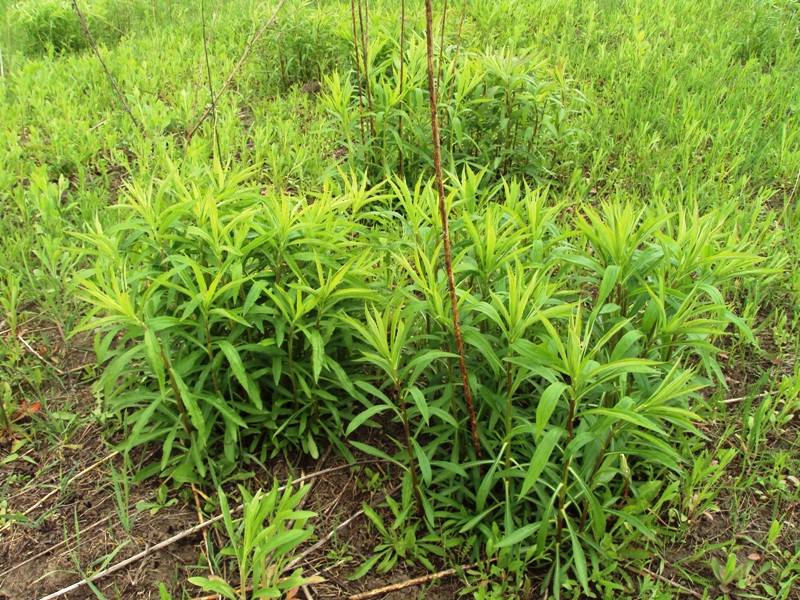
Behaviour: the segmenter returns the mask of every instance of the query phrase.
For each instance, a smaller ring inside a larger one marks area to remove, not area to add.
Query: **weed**
[[[438,84],[438,107],[442,116],[441,141],[443,167],[453,174],[461,173],[467,167],[488,172],[483,183],[495,183],[499,177],[525,177],[538,183],[553,182],[564,176],[582,134],[571,123],[586,101],[558,69],[549,68],[543,58],[529,50],[516,53],[509,49],[441,55],[443,79]],[[367,169],[376,182],[398,172],[402,156],[404,175],[411,181],[431,172],[433,151],[425,115],[427,91],[425,75],[425,46],[418,37],[410,38],[403,57],[399,56],[392,40],[377,37],[369,55],[381,58],[369,68],[369,84],[373,100],[367,116],[373,124],[360,144],[358,135],[359,93],[346,74],[335,73],[326,78],[321,102],[332,118],[332,127],[346,147],[352,164],[359,169]],[[397,64],[402,61],[405,68],[401,82]]]
[[[238,570],[238,585],[232,585],[219,578],[193,577],[188,580],[207,591],[215,592],[231,600],[266,597],[277,597],[287,593],[292,597],[300,586],[320,581],[319,577],[303,578],[299,568],[286,578],[282,575],[291,557],[291,552],[312,535],[312,529],[305,524],[315,513],[299,510],[298,506],[308,491],[308,485],[294,493],[289,485],[282,493],[276,482],[267,494],[259,490],[253,495],[240,486],[243,502],[243,517],[235,520],[227,498],[222,489],[218,490],[221,510],[230,544],[221,551],[223,555],[232,557]]]

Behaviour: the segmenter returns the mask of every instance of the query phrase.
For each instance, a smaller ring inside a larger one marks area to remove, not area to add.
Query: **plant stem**
[[[511,362],[507,362],[506,369],[506,384],[507,388],[506,411],[506,435],[507,441],[505,455],[505,468],[507,473],[510,473],[511,461],[511,442],[513,399],[512,388],[512,381]],[[509,485],[510,479],[508,475],[505,477],[507,486]],[[507,358],[511,358],[511,352]]]
[[[351,0],[351,14],[354,39],[354,46],[357,82],[357,86],[359,98],[360,127],[362,147],[364,147],[364,157],[366,163],[365,133],[364,132],[364,109],[362,85],[359,47],[355,5],[355,0]]]
[[[403,136],[403,115],[402,106],[404,98],[404,61],[405,31],[405,0],[401,0],[401,24],[400,47],[400,68],[399,72],[400,84],[400,105],[401,109],[398,115],[398,134],[400,143],[398,147],[399,167],[399,175],[402,180],[405,176],[404,171]]]
[[[566,494],[569,470],[571,465],[571,456],[565,460],[563,469],[561,486],[559,492],[559,506],[556,531],[556,544],[560,545],[561,541],[564,521],[564,512],[566,501]],[[577,390],[573,389],[570,404],[567,426],[567,438],[565,447],[568,447],[573,437],[573,424],[576,406],[576,402],[575,397]]]
[[[187,412],[174,375],[170,361],[160,342],[159,344],[159,349],[168,373],[171,385],[182,419],[185,429],[190,436],[194,432],[189,422]]]
[[[366,7],[365,11],[366,15],[362,14],[362,7],[361,0],[358,0],[358,13],[361,30],[362,50],[361,57],[362,57],[364,73],[364,88],[366,95],[368,108],[370,115],[368,120],[370,125],[370,131],[373,142],[376,136],[373,113],[373,107],[370,82],[368,29],[369,25],[369,15],[368,0],[364,0]]]
[[[461,331],[457,297],[452,265],[451,245],[441,162],[441,146],[438,121],[437,104],[437,93],[434,77],[433,54],[433,31],[432,0],[425,0],[426,18],[427,64],[428,70],[429,100],[433,141],[433,157],[439,204],[439,210],[442,223],[444,246],[445,267],[448,281],[453,318],[454,332],[458,349],[460,368],[476,457],[479,461],[481,455],[481,447],[476,418],[466,365],[466,360]]]
[[[218,158],[221,162],[221,152],[218,132],[217,127],[217,118],[216,101],[214,93],[208,51],[208,40],[206,32],[206,23],[204,7],[206,0],[201,0],[200,7],[202,27],[204,57],[207,75],[211,104],[213,131],[214,140]]]
[[[208,319],[208,315],[204,315],[204,326],[206,338],[206,349],[209,360],[212,366],[212,377],[213,383],[217,397],[221,399],[221,391],[219,386],[217,370],[213,366],[215,357],[212,348],[212,341]]]
[[[401,391],[399,379],[395,378],[395,392],[400,404],[404,428],[405,439],[409,462],[409,469],[411,474],[412,482],[418,511],[422,512],[422,506],[421,495],[418,482],[416,470],[416,461],[414,457],[410,427],[406,406],[405,399]]]
[[[295,412],[298,408],[297,393],[297,387],[294,369],[293,348],[294,328],[294,324],[291,323],[288,342],[288,357],[290,377],[292,386],[293,400],[293,405]]]
[[[615,424],[612,428],[604,442],[595,465],[594,466],[591,474],[586,484],[591,488],[594,478],[598,472],[603,461],[608,448],[618,428],[618,424]],[[580,528],[581,532],[584,528],[588,512],[588,497],[582,509]]]

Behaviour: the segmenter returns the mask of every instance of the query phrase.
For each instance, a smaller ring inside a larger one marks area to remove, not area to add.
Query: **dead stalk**
[[[455,575],[460,571],[464,571],[475,568],[478,565],[466,565],[457,569],[453,568],[435,573],[406,580],[401,582],[378,588],[350,596],[348,600],[365,600],[403,589],[429,583],[438,579]]]
[[[72,5],[78,16],[82,27],[91,45],[116,93],[116,95],[136,127],[143,133],[146,133],[142,125],[133,114],[124,97],[120,91],[114,78],[103,59],[92,35],[88,27],[83,14],[78,5],[76,0],[72,0]]]
[[[438,119],[437,94],[433,61],[433,29],[432,0],[425,0],[426,18],[426,34],[429,98],[433,144],[433,153],[435,174],[443,233],[445,266],[448,281],[453,319],[454,332],[459,356],[459,363],[465,398],[467,406],[474,447],[477,459],[481,458],[481,448],[476,418],[466,365],[466,360],[461,331],[457,297],[452,265],[451,244],[441,162],[441,146]]]
[[[100,571],[93,575],[42,598],[39,600],[53,600],[81,588],[89,583],[105,577],[156,552],[198,532],[223,519],[225,515],[221,514],[180,532],[165,540],[147,548],[141,552],[131,557]],[[329,473],[359,465],[385,461],[379,460],[368,460],[329,468],[303,476],[293,481],[292,486],[304,481],[322,476]],[[363,509],[332,532],[324,541],[329,540],[335,533],[357,517],[363,514]],[[236,513],[243,509],[243,505],[240,505],[230,512]],[[386,496],[382,494],[376,502],[382,501]],[[293,567],[297,563],[293,561],[286,569]],[[287,486],[280,486],[279,491],[285,490]],[[319,541],[315,547],[323,545]],[[308,555],[301,554],[298,559]],[[393,493],[397,488],[388,493]]]
[[[259,30],[254,37],[245,48],[244,52],[223,84],[215,98],[212,101],[212,105],[208,107],[200,118],[187,134],[187,138],[191,138],[196,131],[210,115],[213,106],[215,106],[246,60],[254,45],[260,40],[264,33],[275,20],[280,10],[286,2],[286,0],[281,0],[270,18]]]
[[[369,123],[373,141],[376,135],[373,117],[373,105],[371,91],[369,61],[369,40],[368,36],[369,18],[369,13],[368,0],[364,0],[366,7],[363,15],[362,12],[362,5],[361,0],[358,0],[358,13],[361,31],[363,71],[364,73],[364,88],[367,100],[367,105],[369,112]]]
[[[360,127],[362,147],[364,147],[364,157],[366,163],[366,152],[364,126],[364,110],[361,69],[360,62],[359,39],[356,16],[355,4],[355,0],[351,0],[351,13],[353,32],[353,38],[358,92],[359,102]]]
[[[204,8],[205,0],[201,0],[200,6],[203,42],[204,58],[207,76],[211,105],[213,129],[213,133],[218,160],[222,161],[219,138],[217,127],[217,116],[216,103],[214,91],[208,51],[209,38],[207,38],[205,13]]]
[[[402,108],[404,96],[404,65],[405,59],[404,55],[405,37],[405,0],[401,0],[401,24],[400,47],[400,68],[399,72],[400,84],[400,103]],[[404,168],[403,139],[403,111],[401,110],[398,115],[398,134],[400,142],[399,147],[399,177],[404,180]]]

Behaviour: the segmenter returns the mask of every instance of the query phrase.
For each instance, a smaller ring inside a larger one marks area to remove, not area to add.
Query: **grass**
[[[297,595],[304,580],[318,597],[337,597],[386,583],[383,573],[425,573],[459,566],[457,575],[419,593],[480,598],[539,597],[800,597],[798,410],[800,406],[798,238],[800,6],[795,0],[645,0],[464,3],[454,2],[436,28],[445,184],[467,368],[477,407],[480,457],[473,448],[444,276],[429,124],[423,2],[406,1],[403,33],[398,3],[354,3],[359,63],[357,76],[350,2],[288,2],[198,131],[187,136],[277,2],[205,2],[203,13],[178,0],[80,2],[101,53],[141,128],[126,114],[67,1],[0,5],[3,76],[0,80],[0,409],[0,597],[43,597],[208,518],[224,514],[223,523],[82,589],[80,597],[197,597],[200,586],[228,597],[249,597],[248,585]],[[294,565],[314,530],[320,538],[361,509],[367,534],[337,530],[330,546]],[[378,461],[338,471],[296,494],[280,495],[277,484],[335,464]],[[259,539],[252,528],[274,512],[275,530]],[[68,542],[22,566],[22,562],[62,541]]]

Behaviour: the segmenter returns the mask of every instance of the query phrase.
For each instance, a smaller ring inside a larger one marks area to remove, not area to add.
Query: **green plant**
[[[743,592],[747,590],[752,584],[750,574],[755,564],[754,560],[748,557],[744,564],[738,563],[736,554],[730,553],[724,565],[719,562],[716,557],[711,557],[710,566],[720,585],[720,591],[727,595],[736,591]]]
[[[128,463],[123,463],[122,468],[118,472],[111,463],[110,465],[112,486],[113,486],[115,507],[118,519],[124,531],[128,536],[132,536],[132,529],[136,519],[136,515],[131,515],[130,510],[130,485],[131,477],[127,474],[130,472]]]
[[[676,565],[686,586],[709,587],[706,558],[749,537],[771,564],[747,592],[789,598],[799,572],[791,508],[797,499],[795,446],[798,255],[797,166],[800,154],[796,83],[798,10],[794,0],[593,2],[498,0],[490,5],[453,3],[435,26],[439,58],[435,86],[426,83],[420,3],[372,3],[351,33],[351,4],[322,1],[282,11],[215,107],[219,165],[214,163],[211,127],[184,135],[205,109],[197,88],[205,42],[216,90],[275,3],[208,2],[204,13],[176,0],[79,1],[111,72],[148,135],[138,132],[120,111],[93,54],[68,50],[71,12],[35,21],[43,40],[25,53],[24,15],[6,3],[0,6],[3,71],[0,83],[0,269],[12,285],[0,286],[0,297],[16,306],[16,329],[35,349],[65,347],[56,372],[20,344],[3,307],[0,348],[7,406],[41,394],[44,409],[23,452],[1,448],[6,497],[53,471],[14,470],[26,455],[35,462],[52,447],[76,446],[90,418],[125,448],[142,447],[141,478],[158,472],[181,482],[232,478],[275,455],[319,454],[329,441],[345,457],[355,448],[392,460],[405,474],[400,510],[422,506],[415,537],[460,538],[459,563],[475,562],[502,543],[504,566],[481,575],[507,595],[528,569],[561,596],[580,595],[586,583],[595,595],[663,597],[670,585],[631,573],[649,560],[692,528],[723,519],[732,538],[704,543]],[[455,292],[482,454],[475,453],[459,370],[434,184],[428,87],[437,87]],[[363,358],[383,352],[352,323],[369,328],[365,307],[395,334],[403,328],[395,374]],[[81,387],[95,348],[102,377],[91,400]],[[288,88],[320,77],[326,81],[321,101]],[[751,399],[720,404],[727,386]],[[31,14],[56,2],[21,2]],[[367,473],[357,485],[376,490]]]
[[[121,208],[129,217],[107,231],[99,227],[89,234],[75,233],[96,258],[96,267],[80,275],[85,297],[94,303],[100,322],[91,317],[77,331],[102,324],[107,327],[94,341],[99,363],[110,361],[97,386],[105,395],[112,411],[121,414],[132,428],[125,447],[161,440],[164,449],[160,469],[183,481],[211,467],[227,473],[236,466],[236,458],[260,446],[264,458],[295,445],[316,456],[316,437],[325,433],[335,440],[349,411],[341,394],[354,392],[353,383],[340,364],[348,330],[340,316],[361,307],[362,300],[378,296],[365,283],[369,252],[354,260],[341,251],[330,255],[336,244],[360,229],[344,216],[357,199],[318,198],[312,205],[282,197],[265,198],[251,188],[241,186],[251,174],[247,170],[231,178],[226,176],[206,189],[186,186],[176,172],[157,188],[132,188]],[[142,396],[138,381],[144,373],[151,391]]]
[[[571,122],[586,100],[571,85],[562,69],[549,69],[543,58],[529,50],[518,52],[505,48],[481,52],[463,51],[453,55],[439,54],[442,66],[438,83],[438,109],[441,116],[441,143],[443,167],[451,173],[461,173],[466,167],[486,171],[485,183],[495,183],[501,177],[521,177],[538,182],[556,182],[569,167],[581,133]],[[369,55],[369,87],[373,103],[366,116],[371,126],[365,129],[359,119],[359,92],[346,75],[335,73],[326,78],[321,101],[331,118],[331,126],[347,149],[351,163],[359,169],[367,169],[374,181],[379,181],[398,172],[402,157],[404,175],[409,182],[432,172],[433,149],[426,112],[428,91],[425,74],[425,45],[419,37],[411,37],[401,58],[393,40],[375,36]],[[406,68],[397,71],[400,60]],[[355,132],[360,126],[363,136]]]
[[[498,600],[502,599],[519,600],[531,597],[532,591],[532,582],[526,573],[527,565],[526,557],[521,554],[518,548],[509,546],[498,547],[499,528],[495,526],[493,530],[493,537],[486,540],[485,559],[476,568],[467,572],[469,584],[461,591],[459,595],[467,595],[471,594],[474,600]]]
[[[159,488],[154,502],[144,501],[137,502],[136,507],[137,511],[141,511],[148,510],[153,517],[161,510],[176,505],[178,502],[178,497],[168,498],[168,487],[162,484]]]
[[[69,0],[25,0],[14,5],[12,11],[12,16],[24,40],[24,51],[31,55],[40,55],[50,53],[57,55],[85,50],[90,46],[78,17]],[[87,16],[87,22],[93,37],[109,45],[117,41],[122,33],[119,27],[125,25],[114,23],[113,9],[119,4],[103,1],[95,2],[90,5]]]
[[[387,524],[381,516],[367,504],[363,504],[364,513],[380,535],[383,541],[372,550],[372,556],[363,562],[355,572],[350,575],[349,579],[358,579],[375,570],[379,573],[386,573],[395,567],[399,560],[413,567],[418,563],[430,570],[435,569],[429,556],[444,558],[446,553],[438,536],[420,531],[422,523],[415,517],[414,505],[407,496],[401,504],[387,496],[386,502],[393,518],[392,524]],[[450,540],[445,546],[453,547],[457,545],[458,540]]]
[[[319,577],[303,578],[301,569],[294,570],[288,577],[283,575],[295,549],[312,535],[313,529],[306,524],[315,513],[298,509],[309,489],[308,485],[293,493],[290,484],[282,491],[276,481],[271,490],[265,494],[261,489],[251,495],[243,486],[239,487],[243,502],[243,517],[235,519],[227,497],[222,488],[218,490],[221,510],[229,543],[222,551],[222,555],[232,557],[238,572],[238,583],[233,585],[217,577],[191,577],[189,581],[205,590],[217,593],[232,600],[246,600],[269,597],[273,598],[291,597],[300,586],[321,581]]]

